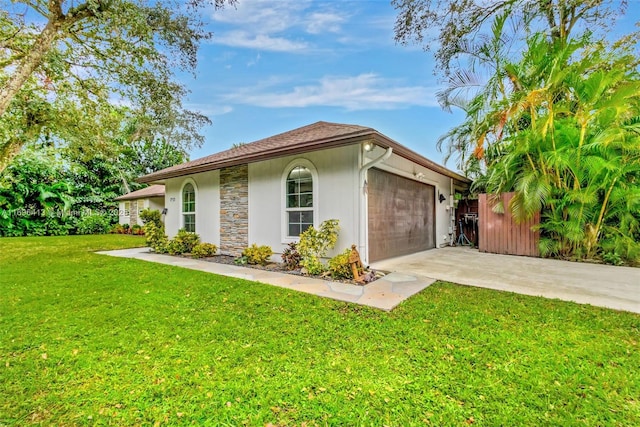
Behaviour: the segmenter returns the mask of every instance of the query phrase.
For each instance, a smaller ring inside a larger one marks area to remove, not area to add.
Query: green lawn
[[[539,425],[640,425],[640,315],[444,283],[435,284],[389,313],[251,282],[140,261],[97,255],[90,251],[143,245],[141,237],[111,235],[82,237],[0,238],[0,425],[270,425],[277,426],[352,425],[395,426],[428,425],[488,426]]]

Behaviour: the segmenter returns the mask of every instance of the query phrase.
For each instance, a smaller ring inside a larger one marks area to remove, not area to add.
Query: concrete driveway
[[[372,267],[376,269],[419,275],[455,283],[523,294],[551,298],[640,313],[640,268],[622,267],[516,256],[481,253],[477,250],[465,247],[452,247],[427,251],[373,263]]]

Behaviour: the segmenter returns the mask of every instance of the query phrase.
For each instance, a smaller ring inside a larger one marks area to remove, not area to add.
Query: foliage
[[[626,2],[555,0],[544,1],[512,0],[508,1],[494,0],[479,2],[475,0],[392,0],[392,4],[398,12],[395,25],[395,40],[403,45],[413,42],[423,45],[426,51],[436,46],[435,55],[438,69],[447,77],[456,78],[466,74],[455,68],[465,59],[469,61],[470,69],[474,69],[491,48],[495,48],[504,55],[521,50],[517,40],[536,31],[546,31],[553,40],[563,43],[575,32],[581,30],[588,32],[600,31],[603,35],[616,15],[623,14],[626,10]],[[508,22],[510,32],[501,33],[501,41],[500,45],[486,46],[485,41],[494,36],[488,26],[500,18]]]
[[[608,245],[625,260],[636,263],[640,258],[640,82],[636,66],[638,61],[623,43],[609,47],[603,42],[593,42],[587,37],[565,45],[551,44],[540,34],[528,39],[527,48],[520,63],[506,63],[515,87],[509,98],[493,104],[484,117],[485,132],[501,136],[488,151],[486,176],[476,181],[474,187],[493,193],[512,191],[516,193],[509,208],[516,218],[527,218],[542,209],[540,250],[543,255],[570,258],[593,258]]]
[[[301,257],[298,251],[297,246],[297,242],[290,242],[285,249],[281,255],[282,261],[284,265],[287,270],[293,270],[297,269],[300,265]]]
[[[248,261],[248,258],[245,256],[241,256],[234,259],[234,264],[241,266],[247,265]]]
[[[640,393],[639,315],[573,303],[438,282],[387,312],[239,279],[136,260],[99,255],[92,251],[128,248],[144,244],[142,238],[123,235],[92,236],[0,239],[0,299],[1,409],[3,424],[24,426],[84,424],[111,425],[167,424],[172,425],[214,425],[218,424],[259,426],[344,425],[432,425],[509,426],[638,425],[640,410],[635,403]]]
[[[253,265],[265,265],[269,263],[270,259],[273,254],[272,248],[266,245],[257,246],[255,243],[249,247],[243,250],[242,257],[246,257],[247,263]]]
[[[152,210],[147,208],[141,211],[139,216],[142,221],[144,225],[149,222],[153,222],[157,227],[162,227],[163,225],[161,216],[161,212],[158,210]]]
[[[298,245],[298,251],[301,257],[300,265],[307,269],[308,273],[312,275],[317,275],[325,271],[325,267],[320,258],[325,256],[329,250],[334,248],[338,240],[339,226],[339,221],[336,219],[331,219],[322,222],[318,230],[313,227],[310,227],[300,235],[300,239]]]
[[[329,272],[330,272],[332,277],[338,279],[348,279],[353,278],[353,273],[349,262],[349,258],[351,253],[351,249],[346,249],[345,251],[337,255],[329,260],[328,265]]]
[[[150,221],[144,225],[143,229],[146,237],[146,243],[154,252],[162,254],[163,253],[167,253],[168,238],[165,233],[164,226],[158,227],[155,222]]]
[[[198,258],[211,257],[215,255],[218,249],[215,244],[207,243],[198,243],[192,248],[191,253],[192,258]]]
[[[39,153],[29,150],[17,157],[15,162],[0,175],[0,236],[30,236],[67,234],[75,228],[77,210],[71,211],[74,206],[73,188],[67,179],[67,174],[62,161],[50,150]]]
[[[199,235],[189,232],[184,229],[180,229],[174,238],[169,241],[166,247],[167,252],[172,255],[178,255],[186,253],[190,253],[196,245],[200,243]]]
[[[618,266],[625,264],[621,257],[617,253],[613,252],[607,252],[602,255],[602,260],[607,264]]]
[[[82,216],[76,225],[77,229],[77,234],[85,235],[88,234],[104,234],[108,232],[111,224],[109,219],[103,215],[97,214],[92,214],[90,215]]]
[[[108,1],[35,0],[12,2],[0,12],[0,36],[3,42],[0,52],[0,80],[3,84],[0,96],[0,172],[25,143],[40,139],[66,141],[82,150],[100,152],[117,131],[121,122],[116,114],[133,110],[135,116],[144,118],[145,124],[141,131],[155,138],[160,134],[177,146],[203,142],[197,128],[208,122],[208,118],[183,108],[182,101],[186,91],[177,78],[175,73],[195,71],[199,44],[212,35],[204,29],[202,18],[211,5],[218,8],[235,0],[193,0],[186,5],[179,1],[112,0]],[[117,106],[127,102],[128,108]]]
[[[124,227],[123,225],[118,223],[113,226],[110,232],[110,233],[115,234],[129,234],[129,229]]]
[[[134,224],[130,229],[131,234],[136,235],[144,235],[144,229],[138,224]]]

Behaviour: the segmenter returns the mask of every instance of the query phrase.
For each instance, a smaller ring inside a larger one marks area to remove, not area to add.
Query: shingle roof
[[[412,151],[380,133],[372,128],[356,125],[332,123],[320,121],[315,123],[253,142],[188,162],[170,167],[139,178],[139,182],[147,183],[160,182],[165,179],[197,173],[289,155],[354,144],[367,140],[372,140],[376,144],[385,148],[393,147],[395,153],[426,167],[462,182],[470,182],[468,179]]]
[[[157,185],[151,185],[145,188],[125,194],[114,199],[114,200],[118,201],[125,200],[133,200],[146,198],[153,197],[160,197],[165,195],[165,186],[156,184]]]

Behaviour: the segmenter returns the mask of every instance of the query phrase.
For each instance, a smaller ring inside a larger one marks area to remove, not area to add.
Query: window
[[[295,166],[288,175],[286,181],[286,196],[287,236],[295,238],[314,224],[313,198],[313,177],[310,169],[303,166]]]
[[[194,187],[190,182],[184,185],[182,193],[182,204],[183,226],[184,229],[189,232],[195,232],[195,191]]]
[[[124,202],[124,210],[123,215],[126,216],[130,216],[130,203],[131,202],[128,201]]]

